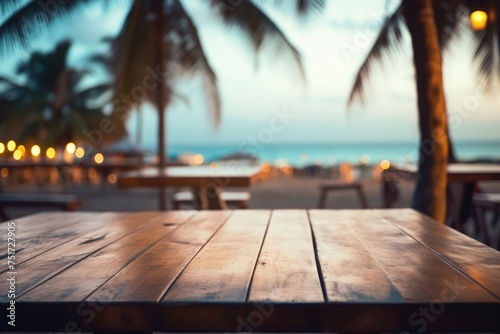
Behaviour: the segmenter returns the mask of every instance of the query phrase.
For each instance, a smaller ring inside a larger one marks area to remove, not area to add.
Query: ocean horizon
[[[237,153],[255,155],[261,163],[267,162],[273,164],[285,163],[299,167],[314,164],[332,165],[347,162],[355,164],[362,160],[369,163],[377,163],[383,160],[387,160],[397,163],[414,162],[418,160],[418,143],[372,143],[324,144],[263,144],[259,145],[223,144],[208,145],[204,144],[192,145],[169,145],[168,150],[169,159],[175,160],[183,155],[192,154],[201,154],[206,162],[217,161],[225,156]],[[500,141],[470,142],[461,141],[453,144],[458,160],[500,160]]]

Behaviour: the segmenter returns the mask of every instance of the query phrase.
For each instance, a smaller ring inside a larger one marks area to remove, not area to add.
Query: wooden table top
[[[448,182],[467,182],[490,181],[500,181],[500,165],[492,164],[455,163],[448,164]],[[409,165],[401,165],[393,166],[388,170],[383,173],[385,173],[403,178],[410,176],[413,177],[417,174],[418,165],[414,164]]]
[[[201,166],[180,166],[176,167],[167,167],[162,171],[156,167],[146,168],[141,170],[123,173],[119,174],[117,184],[120,187],[157,187],[160,185],[178,187],[187,187],[191,186],[195,187],[210,184],[220,187],[248,187],[254,184],[260,178],[261,172],[260,167],[248,166],[219,167]]]
[[[192,211],[122,213],[43,213],[18,219],[15,225],[16,250],[15,287],[16,328],[11,328],[2,320],[0,330],[33,331],[124,331],[233,332],[248,330],[261,332],[306,331],[352,332],[449,331],[500,331],[500,253],[410,209],[389,210],[308,210]],[[8,304],[9,274],[4,266],[0,283],[0,305],[4,311]],[[0,227],[6,232],[7,223]],[[2,233],[3,243],[7,233]]]

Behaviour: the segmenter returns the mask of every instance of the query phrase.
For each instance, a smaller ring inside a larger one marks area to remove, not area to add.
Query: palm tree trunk
[[[437,31],[434,19],[432,0],[405,0],[403,13],[409,29],[412,39],[418,98],[419,125],[420,131],[420,146],[419,169],[417,174],[416,187],[413,198],[413,208],[443,223],[445,222],[446,212],[446,187],[447,183],[448,137],[446,112],[442,76],[442,63]]]
[[[158,132],[158,151],[160,175],[162,175],[166,166],[166,147],[165,124],[165,115],[166,99],[164,86],[164,82],[162,80],[161,84],[157,85],[156,92],[156,106],[159,117]],[[157,43],[156,50],[156,60],[161,76],[165,71],[165,66],[163,42],[164,29],[163,2],[162,0],[156,0],[155,5],[155,9],[157,16],[156,43]],[[160,183],[159,190],[159,209],[163,211],[166,209],[167,196],[165,186]]]
[[[143,114],[141,108],[137,108],[136,112],[137,114],[137,120],[136,139],[136,145],[139,147],[143,146],[142,145],[142,136],[143,118]]]

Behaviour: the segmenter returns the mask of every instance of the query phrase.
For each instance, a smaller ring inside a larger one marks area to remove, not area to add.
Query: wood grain
[[[245,302],[251,278],[264,237],[271,211],[235,211],[228,221],[214,236],[196,256],[171,287],[163,300],[165,302],[184,301]]]
[[[93,292],[160,240],[187,220],[189,216],[184,212],[171,212],[157,215],[148,221],[142,228],[136,229],[102,248],[90,256],[85,257],[72,265],[71,270],[66,270],[51,278],[22,296],[19,300],[26,301],[46,300],[52,302],[70,301],[77,302],[85,299]]]
[[[135,259],[136,260],[107,282],[89,297],[88,301],[103,301],[107,302],[116,301],[151,302],[159,302],[172,282],[212,236],[230,216],[230,212],[226,211],[199,211],[187,223],[180,227]]]
[[[135,331],[194,332],[455,332],[500,332],[500,301],[498,297],[499,253],[484,245],[409,209],[393,210],[355,210],[195,211],[124,213],[69,213],[45,214],[19,219],[21,240],[32,248],[29,259],[18,265],[16,310],[18,331],[72,332]],[[0,307],[8,307],[7,294],[0,296]],[[7,281],[0,281],[0,290],[8,291]],[[8,331],[7,322],[1,322],[0,331]]]
[[[376,258],[381,267],[407,302],[414,303],[427,303],[435,298],[442,295],[443,291],[448,291],[450,286],[460,286],[460,291],[454,291],[453,302],[495,302],[496,298],[453,267],[436,254],[389,222],[383,220],[377,212],[370,210],[365,210],[362,215],[358,210],[339,210],[335,214],[342,215],[349,223],[369,249],[372,257]]]
[[[271,301],[279,303],[288,302],[324,302],[323,295],[316,264],[311,232],[307,214],[305,210],[281,210],[273,212],[268,230],[255,272],[249,299],[252,302],[262,302]]]
[[[23,263],[17,267],[17,272],[24,272],[18,278],[16,282],[17,296],[18,298],[28,291],[71,266],[83,258],[89,256],[98,250],[130,233],[134,230],[159,214],[158,212],[146,212],[133,214],[121,213],[109,213],[99,216],[99,221],[103,225],[89,233],[83,233],[76,238],[44,253],[43,259],[34,258]],[[8,282],[0,281],[0,289],[5,289]],[[6,295],[0,295],[0,301],[5,301],[7,297]]]
[[[473,239],[455,230],[441,224],[436,224],[433,220],[410,209],[403,209],[401,210],[383,210],[377,211],[380,217],[384,217],[397,226],[404,232],[427,247],[437,255],[458,269],[466,276],[473,280],[500,299],[500,256],[499,252],[489,247],[485,246]]]
[[[310,216],[311,224],[313,229],[317,247],[317,252],[322,271],[323,279],[326,289],[328,302],[379,303],[389,303],[404,302],[404,299],[375,258],[370,254],[370,250],[363,242],[359,235],[352,229],[350,220],[339,212],[331,210],[310,210]]]
[[[17,231],[15,240],[18,248],[16,250],[16,266],[43,254],[48,251],[72,240],[76,238],[84,232],[88,232],[100,226],[98,219],[99,213],[80,213],[69,217],[62,214],[48,214],[46,224],[37,225],[24,223],[24,221],[16,222],[16,227]],[[81,224],[82,220],[86,223]],[[5,272],[5,269],[0,272]]]

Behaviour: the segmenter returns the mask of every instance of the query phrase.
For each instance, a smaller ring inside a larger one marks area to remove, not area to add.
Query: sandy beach
[[[320,192],[320,186],[329,182],[328,178],[314,177],[277,177],[266,181],[262,181],[253,186],[250,190],[252,196],[249,205],[249,209],[304,209],[317,208]],[[144,188],[132,189],[122,189],[110,184],[99,185],[95,184],[88,187],[81,185],[65,188],[59,185],[44,186],[43,192],[66,193],[72,193],[80,196],[83,200],[82,211],[109,211],[124,212],[148,210],[158,210],[157,190]],[[330,192],[327,199],[326,209],[343,209],[360,208],[360,204],[355,192],[351,190]],[[365,192],[370,208],[382,208],[382,183],[366,179],[362,184]],[[399,198],[393,207],[402,208],[411,206],[411,200],[415,182],[409,181],[398,183]],[[3,185],[5,192],[34,192],[41,191],[32,185],[21,185],[11,186]],[[14,218],[38,212],[36,208],[23,209],[14,208],[6,210]],[[483,182],[479,184],[482,191],[500,193],[500,182]],[[480,237],[475,234],[473,222],[471,218],[467,224],[467,234],[481,241]],[[493,240],[497,240],[500,228],[500,224],[489,228],[494,231]],[[175,190],[169,189],[170,194]],[[499,245],[493,244],[498,249]]]

